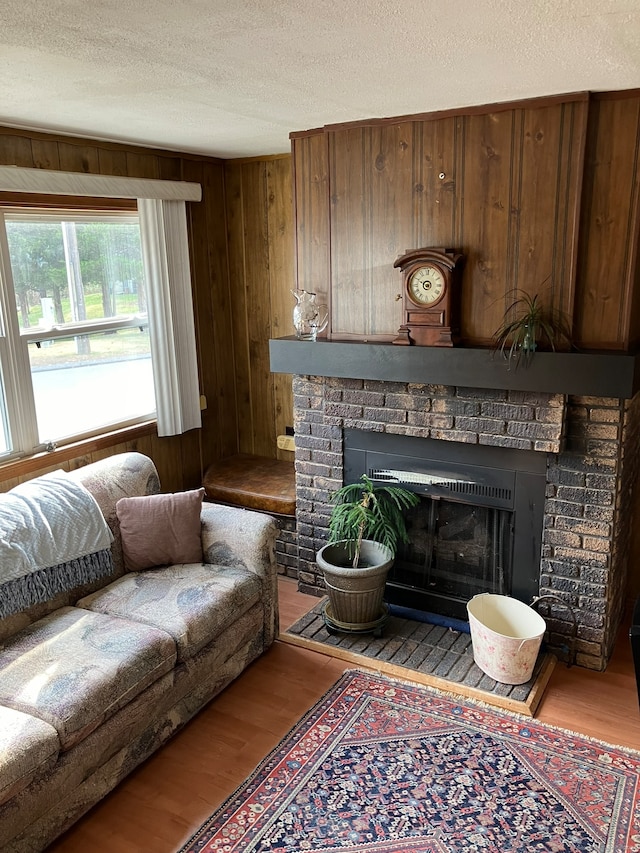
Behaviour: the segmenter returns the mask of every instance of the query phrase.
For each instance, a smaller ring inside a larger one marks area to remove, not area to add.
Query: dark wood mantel
[[[631,398],[640,388],[640,356],[621,353],[561,353],[537,352],[527,367],[510,368],[506,361],[490,349],[475,348],[401,347],[386,343],[301,341],[293,337],[270,339],[270,372],[304,375],[405,382],[494,389],[528,391],[614,398]]]

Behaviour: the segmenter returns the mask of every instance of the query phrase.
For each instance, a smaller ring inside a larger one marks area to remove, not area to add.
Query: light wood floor
[[[208,816],[228,797],[299,719],[348,667],[343,662],[278,641],[179,733],[48,850],[53,853],[175,853]],[[640,749],[640,714],[627,628],[623,627],[612,662],[603,674],[557,664],[535,719],[613,743]],[[282,630],[295,621],[317,601],[298,592],[295,581],[280,579],[280,609]]]

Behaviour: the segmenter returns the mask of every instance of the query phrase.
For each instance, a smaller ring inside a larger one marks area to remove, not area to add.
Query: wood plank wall
[[[633,91],[591,97],[581,211],[579,252],[574,320],[576,338],[584,347],[595,346],[610,349],[635,349],[640,342],[640,287],[638,257],[640,166],[640,93]]]
[[[201,483],[203,466],[216,459],[237,452],[238,437],[229,282],[227,263],[224,195],[224,167],[222,162],[214,159],[0,127],[0,164],[133,177],[196,181],[203,186],[203,202],[187,205],[201,389],[209,404],[203,415],[203,428],[177,437],[159,438],[154,430],[136,430],[54,452],[25,463],[0,467],[0,491],[9,488],[17,482],[56,467],[71,468],[123,450],[137,449],[151,456],[157,465],[164,490],[171,491],[197,486]]]
[[[236,375],[238,442],[240,452],[293,460],[293,453],[277,449],[277,436],[285,434],[286,427],[293,425],[293,407],[290,375],[270,373],[268,341],[273,337],[282,337],[293,333],[292,317],[294,280],[291,157],[287,155],[281,157],[228,161],[225,165],[225,179],[232,320]]]
[[[573,325],[575,342],[580,348],[633,349],[640,339],[640,294],[637,257],[640,150],[640,92],[571,95],[436,114],[334,126],[292,134],[296,222],[298,288],[331,290],[331,338],[392,340],[401,321],[399,274],[392,262],[408,248],[445,245],[461,250],[466,258],[462,289],[462,338],[467,345],[489,345],[516,287],[539,294],[543,302],[565,312]]]

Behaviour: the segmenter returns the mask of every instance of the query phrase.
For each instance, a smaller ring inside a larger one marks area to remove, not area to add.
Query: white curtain
[[[163,436],[176,435],[201,426],[200,398],[187,233],[185,201],[167,201],[146,198],[138,200],[138,206],[147,292],[150,338],[157,409],[158,435]]]

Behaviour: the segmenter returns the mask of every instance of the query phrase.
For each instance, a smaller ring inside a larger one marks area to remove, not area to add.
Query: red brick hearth
[[[343,483],[343,430],[347,428],[446,441],[532,451],[546,455],[546,485],[539,587],[540,595],[553,594],[571,608],[553,604],[544,614],[549,626],[548,645],[562,657],[573,638],[572,612],[577,624],[576,662],[588,668],[604,669],[613,647],[623,610],[630,534],[631,490],[636,470],[640,411],[637,399],[576,396],[526,391],[508,391],[363,379],[296,376],[294,382],[297,530],[299,554],[299,585],[303,591],[321,595],[324,583],[315,563],[316,550],[326,541],[329,513],[328,495]]]

